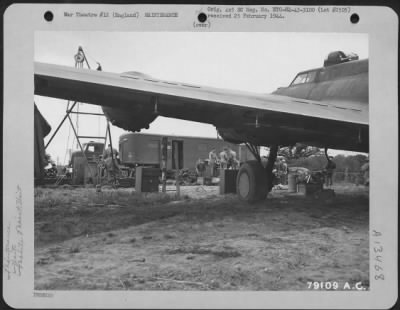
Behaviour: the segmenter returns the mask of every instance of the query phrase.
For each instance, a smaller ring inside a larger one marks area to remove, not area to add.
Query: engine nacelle
[[[142,129],[148,129],[150,124],[157,116],[152,109],[147,109],[138,106],[134,106],[130,109],[122,109],[106,107],[102,107],[104,113],[110,122],[114,125],[123,129],[134,132],[139,131]]]

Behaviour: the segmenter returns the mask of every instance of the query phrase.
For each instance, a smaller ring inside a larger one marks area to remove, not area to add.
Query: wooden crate
[[[159,178],[161,174],[161,170],[157,168],[138,167],[136,168],[135,177],[135,188],[136,192],[140,193],[141,192],[158,192],[159,190]]]
[[[305,183],[301,183],[297,185],[298,191],[298,192],[302,194],[307,196],[312,195],[317,192],[321,191],[323,189],[323,185],[321,184]]]
[[[220,169],[220,180],[219,184],[220,194],[235,193],[236,193],[236,180],[238,172],[238,170],[237,170]]]

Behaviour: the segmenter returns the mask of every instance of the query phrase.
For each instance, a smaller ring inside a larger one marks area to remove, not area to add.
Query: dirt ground
[[[369,242],[368,237],[369,201],[367,188],[353,185],[334,186],[336,197],[307,197],[296,194],[289,194],[284,190],[274,190],[265,201],[250,205],[240,202],[235,195],[218,196],[218,187],[187,186],[181,188],[181,198],[176,200],[174,192],[140,195],[129,189],[104,189],[100,194],[93,188],[74,189],[68,186],[56,189],[40,188],[35,189],[35,289],[58,290],[308,290],[308,282],[337,281],[341,290],[347,281],[351,286],[360,281],[367,290],[369,286]]]

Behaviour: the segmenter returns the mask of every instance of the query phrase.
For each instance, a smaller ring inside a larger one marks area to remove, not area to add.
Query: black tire
[[[252,203],[263,200],[265,199],[268,193],[267,178],[265,170],[263,166],[257,161],[248,161],[241,166],[238,173],[236,181],[236,190],[240,200]]]

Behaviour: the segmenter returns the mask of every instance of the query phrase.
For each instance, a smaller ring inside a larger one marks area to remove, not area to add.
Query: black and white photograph
[[[256,33],[191,33],[39,32],[35,34],[35,157],[35,289],[58,290],[255,290],[369,290],[369,224],[368,36],[364,34]]]
[[[389,308],[397,298],[397,169],[398,165],[397,74],[397,16],[388,8],[329,6],[128,5],[23,5],[8,8],[5,15],[4,64],[4,114],[3,239],[3,294],[12,307],[57,308],[81,307],[142,308]]]

